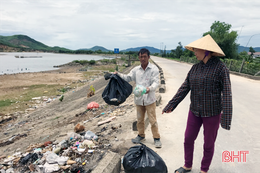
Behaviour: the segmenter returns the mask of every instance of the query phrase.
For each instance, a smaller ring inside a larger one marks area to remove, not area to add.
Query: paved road
[[[257,81],[234,75],[230,75],[231,79],[233,99],[233,117],[231,129],[230,131],[225,130],[220,127],[215,145],[215,153],[209,172],[212,173],[225,173],[260,172],[259,164],[260,162],[260,113],[259,109],[260,105],[260,81]],[[172,113],[162,115],[161,112],[164,107],[177,91],[180,86],[183,82],[191,66],[191,65],[161,58],[155,57],[151,57],[158,65],[162,67],[166,81],[166,93],[162,93],[162,104],[157,109],[157,113],[159,128],[163,145],[163,149],[155,149],[151,144],[153,141],[150,127],[147,128],[146,140],[145,143],[159,154],[167,164],[169,172],[174,172],[175,169],[183,165],[184,161],[183,150],[184,134],[190,102],[190,95],[188,94],[185,98]],[[195,148],[192,172],[197,173],[200,171],[200,165],[203,152],[203,129],[202,127],[195,144]],[[238,151],[249,151],[246,158],[246,162],[239,162],[236,158],[234,162],[222,163],[222,152],[226,150],[238,154]]]

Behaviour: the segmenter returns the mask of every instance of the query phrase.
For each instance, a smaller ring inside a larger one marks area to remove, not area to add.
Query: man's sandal
[[[187,170],[182,167],[178,168],[180,169],[175,170],[175,173],[178,171],[179,173],[183,173],[190,172],[192,170]]]

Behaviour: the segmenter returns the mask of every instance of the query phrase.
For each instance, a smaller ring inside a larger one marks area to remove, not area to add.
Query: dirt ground
[[[59,142],[67,138],[68,133],[73,132],[75,125],[79,123],[85,126],[85,131],[90,130],[95,133],[100,137],[100,143],[109,146],[109,149],[122,155],[125,154],[131,144],[130,139],[133,136],[132,125],[136,118],[133,96],[132,94],[127,100],[127,101],[119,106],[115,106],[107,105],[103,100],[101,95],[108,81],[105,81],[103,76],[99,76],[94,79],[87,82],[82,86],[65,93],[64,98],[62,102],[57,99],[28,113],[16,114],[16,118],[13,119],[0,125],[0,157],[14,154],[16,152],[25,152],[28,148],[31,145],[48,141]],[[82,73],[78,72],[78,67],[70,67],[53,71],[38,73],[33,73],[6,75],[0,76],[0,90],[6,92],[12,92],[18,87],[39,84],[53,84],[58,82],[62,84],[70,83],[74,81],[83,80]],[[87,105],[93,101],[97,102],[100,106],[98,109],[89,111],[87,109]],[[97,123],[111,117],[116,115],[116,119],[108,123],[98,126]],[[91,85],[95,87],[96,91],[94,96],[87,98],[87,93]],[[132,67],[125,69],[127,73]],[[16,138],[11,142],[9,140]]]
[[[0,89],[6,89],[6,90],[22,86],[34,85],[39,84],[64,84],[69,83],[73,81],[81,80],[84,78],[83,77],[82,73],[79,73],[78,70],[81,67],[65,67],[63,68],[51,71],[44,72],[26,73],[13,74],[5,75],[0,75]]]

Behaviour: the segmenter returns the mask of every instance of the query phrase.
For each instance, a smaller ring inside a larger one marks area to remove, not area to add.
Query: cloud
[[[134,0],[130,1],[122,0],[97,0],[93,1],[87,0],[76,0],[72,1],[66,0],[58,0],[54,1],[50,0],[0,0],[0,35],[25,34],[41,42],[50,46],[60,46],[72,49],[89,48],[98,45],[103,46],[112,50],[115,46],[124,49],[131,47],[150,46],[159,48],[162,41],[167,47],[167,49],[175,49],[179,42],[185,45],[201,37],[203,33],[209,31],[210,27],[214,21],[218,21],[228,23],[232,25],[231,29],[236,31],[240,34],[237,41],[241,45],[245,46],[251,36],[259,32],[260,24],[260,2],[255,0],[243,1],[239,0],[235,1],[229,0],[224,1],[210,0],[206,1],[202,0],[193,1],[189,0],[179,0],[175,1],[167,0],[162,1],[156,0]],[[255,47],[260,47],[260,43],[258,41],[260,36],[257,35],[252,37],[248,45]]]

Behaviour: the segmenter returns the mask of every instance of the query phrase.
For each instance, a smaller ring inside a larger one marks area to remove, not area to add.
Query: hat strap
[[[203,60],[209,55],[210,51],[206,51],[205,54],[204,58],[203,59]]]

